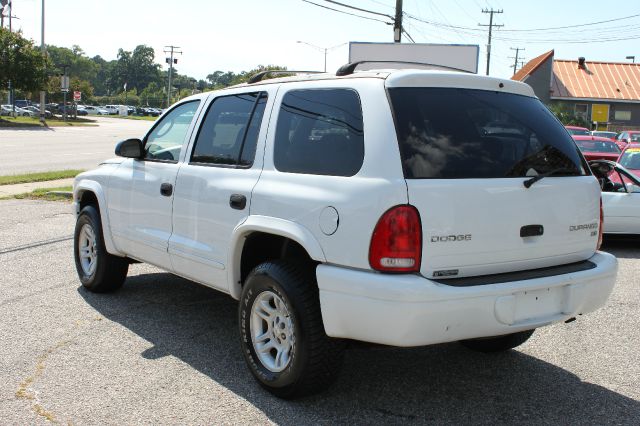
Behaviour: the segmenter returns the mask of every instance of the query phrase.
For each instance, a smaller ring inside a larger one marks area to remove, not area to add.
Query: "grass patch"
[[[45,124],[41,123],[37,117],[10,117],[4,116],[0,118],[0,128],[21,128],[28,127],[26,128],[39,127],[66,127],[89,126],[96,126],[98,125],[95,120],[86,118],[79,117],[75,119],[69,117],[66,122],[61,118],[53,118],[47,119]]]
[[[68,178],[72,178],[85,170],[61,170],[59,171],[42,172],[36,173],[14,175],[0,176],[0,185],[8,185],[25,183],[49,181]]]
[[[63,194],[51,194],[51,192],[72,192],[72,186],[63,186],[65,187],[49,188],[40,188],[36,189],[31,192],[27,193],[19,194],[2,198],[3,199],[32,199],[50,201],[69,201],[72,199],[68,196]]]
[[[152,121],[156,121],[158,118],[159,117],[145,116],[115,116],[115,118],[127,119],[132,120]]]

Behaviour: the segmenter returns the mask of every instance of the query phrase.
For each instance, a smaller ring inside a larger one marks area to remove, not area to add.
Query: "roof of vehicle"
[[[589,129],[584,127],[568,125],[563,126],[567,129],[582,130],[590,131],[589,130]]]
[[[577,141],[596,141],[601,142],[614,143],[615,145],[615,141],[614,141],[609,138],[599,136],[587,135],[572,135],[572,138]]]
[[[640,149],[640,143],[628,143],[623,150],[623,153],[628,150],[631,149]]]
[[[447,87],[486,90],[493,90],[518,94],[531,97],[536,97],[530,85],[515,81],[462,72],[452,71],[417,69],[380,69],[376,70],[358,71],[348,75],[338,76],[334,73],[301,74],[264,80],[252,84],[244,83],[226,88],[231,89],[243,87],[259,87],[263,85],[311,81],[342,80],[372,78],[384,80],[387,87]],[[197,99],[201,96],[195,95],[190,99]]]

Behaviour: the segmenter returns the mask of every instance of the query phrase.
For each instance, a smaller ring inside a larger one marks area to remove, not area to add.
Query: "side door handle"
[[[172,184],[168,183],[162,183],[160,189],[160,191],[161,195],[166,196],[171,196],[173,191],[173,187]]]
[[[242,210],[246,207],[246,198],[244,195],[238,194],[232,194],[230,197],[229,204],[233,209]]]

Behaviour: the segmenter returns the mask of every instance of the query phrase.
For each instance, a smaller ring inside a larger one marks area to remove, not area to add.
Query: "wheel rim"
[[[293,323],[288,309],[284,301],[275,293],[271,291],[263,291],[254,301],[251,311],[251,334],[253,347],[258,358],[264,367],[273,372],[281,372],[290,364],[295,346],[295,337]]]
[[[85,275],[90,276],[94,274],[97,264],[97,260],[98,256],[97,251],[97,243],[95,233],[93,229],[89,224],[85,224],[81,229],[78,240],[78,249],[80,264]]]

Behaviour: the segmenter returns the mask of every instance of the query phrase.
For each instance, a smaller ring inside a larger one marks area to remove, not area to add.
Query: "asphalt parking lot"
[[[89,169],[94,168],[104,159],[114,157],[114,148],[118,141],[134,137],[141,138],[152,125],[152,121],[122,119],[113,117],[93,117],[98,126],[76,127],[26,128],[0,128],[0,174],[4,175],[67,169]]]
[[[393,424],[416,423],[455,424],[639,424],[640,416],[640,242],[608,242],[605,248],[618,256],[620,263],[619,279],[607,307],[574,322],[540,329],[522,348],[498,355],[477,354],[455,343],[407,350],[353,343],[347,352],[341,376],[328,393],[297,401],[281,401],[261,389],[251,377],[240,354],[234,299],[146,265],[133,265],[123,290],[111,295],[90,294],[79,285],[73,263],[71,237],[74,221],[69,203],[26,200],[0,200],[0,424],[214,424]]]

